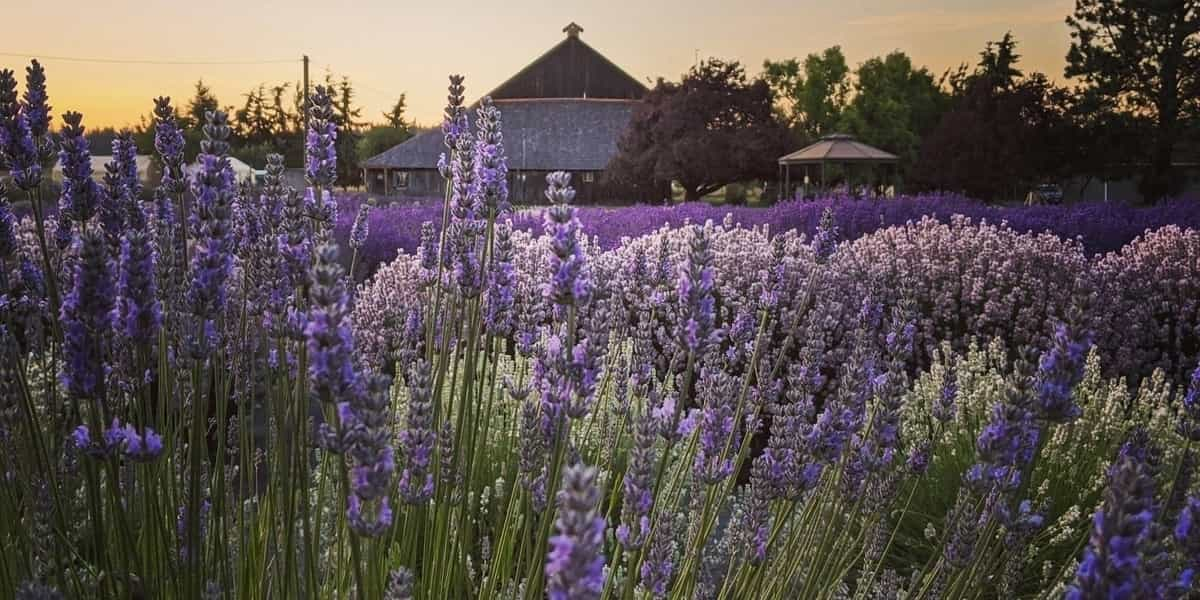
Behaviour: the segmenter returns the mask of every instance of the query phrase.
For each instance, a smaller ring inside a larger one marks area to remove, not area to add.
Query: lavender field
[[[1194,478],[1200,430],[1200,214],[1194,199],[1138,209],[1107,205],[997,210],[952,196],[783,203],[770,208],[640,207],[617,210],[575,207],[571,174],[551,173],[546,208],[511,212],[501,110],[484,98],[469,126],[462,77],[452,77],[444,122],[446,200],[375,208],[334,195],[338,134],[329,90],[317,85],[308,108],[304,191],[283,185],[284,158],[272,155],[260,190],[235,184],[229,160],[230,121],[220,109],[206,113],[197,174],[188,176],[179,111],[167,97],[153,103],[161,184],[143,201],[131,137],[117,137],[110,164],[93,166],[81,114],[65,112],[61,131],[51,133],[45,74],[35,62],[21,87],[12,71],[0,71],[0,148],[10,181],[0,197],[0,598],[714,599],[867,598],[1184,598],[1196,593],[1200,553],[1200,498]],[[60,195],[52,198],[42,175],[58,161],[66,178]],[[14,199],[28,200],[31,212],[16,217]]]
[[[1200,228],[1200,200],[1189,198],[1165,202],[1152,207],[1135,207],[1121,203],[1085,203],[1056,206],[991,207],[972,199],[949,194],[928,194],[882,199],[836,196],[810,201],[786,201],[766,207],[713,206],[706,203],[689,203],[666,206],[637,205],[623,208],[579,207],[576,212],[585,233],[606,251],[618,247],[624,238],[635,238],[655,232],[665,226],[677,228],[686,224],[723,223],[727,217],[744,228],[765,227],[775,233],[793,230],[812,237],[825,210],[831,209],[844,239],[855,239],[876,230],[930,217],[946,223],[959,214],[979,223],[1005,224],[1021,233],[1049,232],[1068,240],[1080,239],[1086,252],[1095,255],[1117,251],[1145,232],[1173,224],[1186,228]],[[360,250],[365,273],[372,273],[380,263],[390,261],[400,249],[409,254],[417,252],[421,222],[441,219],[441,199],[426,199],[391,203],[379,200],[367,220],[372,235]],[[338,196],[338,219],[334,232],[340,243],[346,243],[359,208],[368,199],[364,195]],[[540,208],[532,207],[512,215],[513,228],[539,234],[545,232]]]

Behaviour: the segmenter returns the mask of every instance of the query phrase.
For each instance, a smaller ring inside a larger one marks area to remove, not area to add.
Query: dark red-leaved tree
[[[774,177],[777,159],[785,150],[786,130],[772,112],[773,96],[768,84],[760,79],[748,80],[740,63],[712,59],[696,65],[677,83],[660,80],[648,94],[619,143],[619,152],[609,167],[609,177],[623,182],[672,181],[683,187],[687,201],[697,200],[729,183]]]

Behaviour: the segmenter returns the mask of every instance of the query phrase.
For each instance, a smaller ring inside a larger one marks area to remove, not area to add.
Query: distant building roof
[[[617,151],[617,143],[640,101],[603,99],[561,99],[524,99],[496,100],[495,104],[501,112],[503,140],[510,170],[603,170]],[[439,155],[446,151],[441,131],[435,130],[420,134],[362,163],[363,168],[436,168]],[[473,126],[474,111],[468,111]]]
[[[824,136],[817,142],[780,158],[777,162],[782,165],[787,164],[816,164],[824,162],[876,162],[885,163],[898,161],[898,156],[857,141],[853,136],[842,134],[832,134]]]

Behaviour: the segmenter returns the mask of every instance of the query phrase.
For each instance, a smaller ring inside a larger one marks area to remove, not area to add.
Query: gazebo
[[[790,196],[792,191],[791,170],[792,166],[803,166],[805,184],[810,181],[809,174],[810,167],[819,165],[820,183],[821,188],[826,188],[826,167],[830,164],[846,167],[847,181],[851,182],[851,166],[861,165],[873,168],[879,165],[890,165],[894,167],[898,161],[898,156],[857,141],[852,135],[834,133],[824,136],[818,142],[779,158],[780,199]]]

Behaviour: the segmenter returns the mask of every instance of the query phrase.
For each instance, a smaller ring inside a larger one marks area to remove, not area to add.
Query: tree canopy
[[[824,135],[834,132],[841,118],[851,87],[849,77],[850,71],[840,46],[833,46],[820,53],[809,54],[802,62],[795,59],[776,61],[765,60],[763,77],[781,103],[782,117],[802,143],[811,142]]]
[[[1089,90],[1116,99],[1119,109],[1135,117],[1148,143],[1140,162],[1145,164],[1142,181],[1143,196],[1151,202],[1176,191],[1179,180],[1172,166],[1173,155],[1188,133],[1195,134],[1200,116],[1200,0],[1077,0],[1074,12],[1067,19],[1072,41],[1067,57],[1066,76],[1080,78]]]
[[[684,188],[686,200],[697,200],[729,183],[774,177],[776,170],[775,161],[785,150],[786,129],[774,116],[772,90],[764,79],[748,79],[739,62],[711,59],[696,65],[677,83],[660,79],[648,94],[619,143],[619,151],[609,168],[609,176],[620,182],[674,181]]]
[[[949,97],[943,92],[934,76],[924,68],[914,69],[910,58],[902,52],[895,51],[882,58],[872,58],[859,65],[855,72],[854,95],[842,113],[839,130],[852,134],[865,143],[890,151],[899,157],[901,169],[907,170],[916,160],[922,138],[934,129],[949,103]]]
[[[1071,163],[1063,159],[1075,153],[1074,144],[1080,141],[1071,125],[1069,94],[1039,73],[1024,75],[1017,67],[1016,41],[1007,33],[1001,41],[987,46],[974,70],[951,80],[952,106],[923,141],[913,175],[919,186],[965,192],[971,196],[988,199],[1019,199],[1027,188],[1047,178],[1062,175]]]

